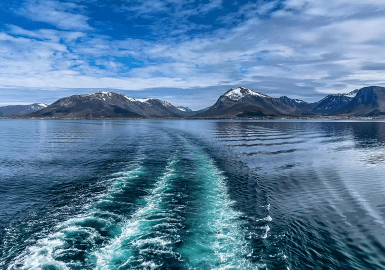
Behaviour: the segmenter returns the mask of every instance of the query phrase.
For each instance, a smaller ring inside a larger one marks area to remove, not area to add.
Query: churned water
[[[80,121],[2,120],[0,124],[0,269],[207,269],[385,269],[385,122],[207,121]]]

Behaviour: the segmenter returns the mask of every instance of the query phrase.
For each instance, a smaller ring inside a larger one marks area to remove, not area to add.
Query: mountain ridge
[[[374,117],[378,116],[385,115],[385,88],[377,86],[368,86],[370,87],[365,87],[358,90],[355,96],[348,105],[336,112],[336,114],[341,115],[355,116]]]
[[[216,103],[204,112],[196,115],[193,117],[212,118],[254,117],[270,117],[294,115],[297,116],[304,115],[308,115],[309,113],[299,109],[288,106],[277,99],[261,93],[253,91],[244,87],[237,87],[229,90],[219,97]]]
[[[327,115],[332,114],[336,112],[344,107],[351,102],[352,99],[354,98],[358,91],[358,89],[355,90],[348,93],[336,94],[331,94],[320,100],[315,108],[313,108],[312,112],[322,115]]]
[[[50,105],[41,104],[40,109],[24,115],[12,116],[16,118],[42,118],[65,119],[88,119],[141,118],[185,118],[189,119],[230,118],[265,118],[288,117],[315,117],[327,115],[349,117],[353,116],[366,117],[379,117],[385,114],[385,87],[369,86],[346,93],[328,95],[319,101],[311,103],[297,99],[292,99],[286,96],[276,98],[242,87],[233,88],[222,94],[212,106],[198,111],[193,111],[187,107],[177,107],[166,101],[154,98],[136,99],[119,93],[101,91],[90,94],[69,96],[60,99]],[[31,105],[40,105],[36,103]]]
[[[319,103],[320,101],[309,103],[305,101],[298,99],[293,99],[286,96],[282,96],[278,98],[281,102],[289,106],[304,110],[308,111],[312,111]]]
[[[60,99],[43,109],[39,111],[29,114],[23,116],[23,118],[37,117],[46,118],[84,118],[88,119],[99,118],[147,118],[152,117],[156,118],[171,117],[182,117],[186,115],[186,113],[178,109],[168,102],[153,98],[143,99],[137,99],[129,97],[123,94],[119,94],[111,92],[100,91],[95,93],[83,95],[74,95],[69,97],[65,97]]]
[[[12,105],[4,106],[0,107],[0,117],[8,117],[13,116],[22,115],[37,111],[42,109],[48,106],[47,104],[41,103],[32,103],[34,104],[24,105]]]

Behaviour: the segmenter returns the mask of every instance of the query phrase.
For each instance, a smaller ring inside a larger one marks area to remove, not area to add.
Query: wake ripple
[[[98,197],[95,203],[87,206],[85,214],[80,215],[70,219],[56,226],[55,232],[48,235],[39,240],[35,245],[29,247],[21,254],[9,265],[8,270],[19,269],[55,269],[59,270],[76,269],[90,269],[93,265],[89,265],[86,251],[102,243],[109,237],[118,233],[119,229],[116,225],[123,217],[112,212],[102,210],[104,205],[111,202],[116,197],[117,197],[140,175],[145,173],[140,161],[134,164],[132,169],[127,172],[121,172],[113,175],[108,192]]]
[[[181,229],[181,225],[174,212],[166,207],[165,200],[171,195],[170,192],[173,188],[172,181],[177,176],[176,171],[177,159],[172,159],[169,163],[163,176],[159,178],[153,189],[141,200],[140,205],[136,212],[128,219],[124,222],[121,235],[112,241],[106,246],[100,250],[94,253],[97,258],[97,265],[96,269],[154,269],[163,265],[162,258],[166,257],[169,260],[180,260],[180,255],[172,250],[170,245],[180,241],[180,237],[176,232]]]
[[[213,159],[203,152],[195,148],[192,155],[187,149],[184,154],[177,152],[171,156],[159,176],[149,174],[143,160],[138,160],[130,171],[113,174],[110,187],[106,193],[96,198],[94,203],[87,206],[84,213],[59,224],[49,236],[44,236],[35,244],[29,247],[9,265],[8,270],[21,269],[55,269],[59,270],[76,269],[225,269],[253,269],[266,268],[266,263],[253,260],[253,248],[248,237],[247,224],[241,212],[234,210],[234,202],[230,198],[226,182],[228,180],[216,166]],[[144,196],[134,196],[131,202],[124,199],[128,192],[137,192],[137,181],[152,183],[145,185]],[[266,238],[269,232],[269,227],[261,229],[260,239]],[[112,211],[119,205],[121,211]]]
[[[188,236],[184,247],[180,251],[183,257],[186,258],[186,266],[190,269],[256,269],[265,265],[254,265],[248,258],[252,253],[252,249],[246,239],[246,234],[242,227],[244,224],[240,219],[242,214],[232,209],[234,201],[230,200],[227,188],[225,181],[226,179],[214,164],[210,158],[200,153],[197,153],[198,170],[197,179],[200,187],[196,195],[199,205],[197,205],[198,210],[195,214],[193,226],[186,232]]]

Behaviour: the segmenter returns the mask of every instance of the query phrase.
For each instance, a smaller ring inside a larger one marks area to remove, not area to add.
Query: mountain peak
[[[35,106],[44,107],[42,108],[49,106],[47,104],[41,103],[35,103],[30,105]]]
[[[101,91],[91,94],[78,95],[62,98],[49,106],[39,111],[27,115],[26,117],[53,118],[78,118],[82,119],[119,118],[144,118],[148,117],[161,118],[174,117],[179,118],[187,115],[187,113],[178,109],[168,102],[153,98],[143,99],[137,99],[129,97],[125,95],[112,92]]]
[[[244,87],[236,87],[238,88],[233,88],[226,92],[223,96],[227,97],[232,100],[238,101],[245,97],[246,96],[257,96],[267,98],[269,98],[269,96],[256,92]]]
[[[297,103],[306,103],[305,101],[298,99],[293,99],[286,96],[283,96],[279,97],[280,102],[281,101],[285,101]],[[285,104],[287,105],[286,102]]]
[[[147,98],[145,99],[136,99],[137,102],[147,103],[146,104],[151,106],[155,104],[161,104],[166,107],[172,107],[174,106],[170,103],[169,102],[154,98]]]
[[[358,116],[364,116],[368,117],[377,116],[381,116],[385,115],[385,88],[378,86],[371,86],[365,87],[360,89],[355,96],[348,105],[343,108],[336,113],[338,114],[342,114]]]
[[[360,89],[357,89],[350,92],[343,95],[349,97],[354,98],[356,96],[359,90]]]
[[[101,99],[106,98],[112,98],[114,96],[119,95],[119,94],[112,92],[103,91],[99,91],[91,94],[84,95],[84,96],[97,98]]]
[[[183,106],[180,106],[176,108],[178,109],[185,112],[192,112],[192,110],[188,107]]]

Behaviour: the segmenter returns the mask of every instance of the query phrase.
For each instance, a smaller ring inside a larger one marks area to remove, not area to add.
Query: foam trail
[[[202,154],[197,154],[198,176],[198,180],[200,184],[200,189],[197,195],[199,203],[194,223],[187,233],[189,236],[186,240],[186,245],[179,251],[185,260],[187,269],[256,269],[265,265],[256,265],[246,258],[252,253],[252,249],[249,245],[246,240],[245,232],[242,228],[243,223],[240,221],[241,213],[233,209],[234,202],[229,198],[227,187],[225,181],[226,179],[214,164],[210,158]]]
[[[178,229],[176,227],[180,226],[173,210],[174,209],[168,209],[164,202],[168,197],[172,196],[173,180],[177,175],[176,170],[177,161],[173,158],[169,163],[163,176],[158,179],[154,188],[150,191],[149,195],[144,197],[140,204],[142,205],[124,224],[121,235],[115,239],[108,245],[94,253],[97,258],[97,265],[96,269],[131,269],[135,268],[142,269],[154,269],[159,268],[163,264],[161,256],[165,256],[171,259],[178,260],[180,256],[172,250],[171,245],[179,240],[175,233]]]
[[[99,210],[99,207],[120,194],[138,177],[146,171],[139,160],[130,171],[122,172],[114,174],[112,179],[108,180],[111,182],[110,187],[106,193],[96,198],[96,202],[87,206],[85,213],[58,224],[54,230],[55,232],[43,237],[34,245],[27,248],[24,252],[14,259],[12,263],[9,265],[8,270],[19,269],[51,269],[64,270],[71,269],[81,266],[72,258],[79,258],[84,261],[85,249],[92,249],[98,242],[103,241],[104,237],[101,232],[108,232],[112,235],[116,229],[116,220],[122,218],[113,213]]]

